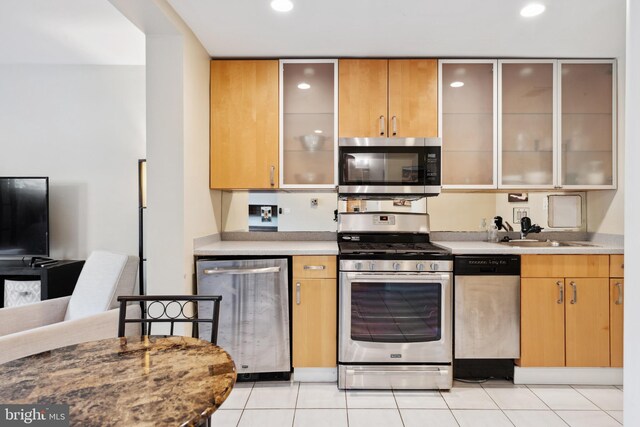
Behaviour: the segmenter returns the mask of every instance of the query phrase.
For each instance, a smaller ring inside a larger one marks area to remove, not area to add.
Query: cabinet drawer
[[[295,280],[313,278],[336,278],[336,256],[293,256],[293,276]]]
[[[521,277],[609,277],[609,255],[523,255],[521,258]]]
[[[610,255],[610,277],[617,277],[621,278],[624,277],[624,255]]]

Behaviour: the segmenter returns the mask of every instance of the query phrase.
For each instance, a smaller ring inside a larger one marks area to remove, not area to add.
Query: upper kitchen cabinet
[[[424,59],[412,60],[347,59],[339,61],[339,137],[437,137],[437,61]]]
[[[559,124],[561,145],[559,167],[560,185],[566,188],[614,188],[616,184],[615,151],[615,92],[615,62],[608,60],[579,61],[575,60],[563,60],[559,62],[560,102]]]
[[[210,188],[215,189],[278,189],[278,141],[278,60],[212,60],[211,69],[210,173]]]
[[[336,178],[337,128],[337,60],[280,60],[280,188],[333,188],[337,185]]]
[[[439,101],[440,121],[439,125],[440,135],[443,141],[443,155],[442,182],[444,188],[456,189],[460,188],[471,189],[492,189],[497,187],[497,160],[495,155],[497,148],[497,60],[440,60],[439,65],[439,78],[440,86]]]
[[[499,133],[499,187],[504,188],[554,188],[556,163],[555,151],[556,139],[556,60],[505,60],[499,62],[500,72],[498,129]]]

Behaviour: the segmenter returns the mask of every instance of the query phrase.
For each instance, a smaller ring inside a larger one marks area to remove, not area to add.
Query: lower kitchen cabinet
[[[609,284],[607,278],[574,278],[565,280],[565,311],[566,345],[566,367],[606,367],[610,366],[609,353]]]
[[[520,366],[565,366],[565,316],[564,303],[560,294],[564,286],[564,278],[522,278],[521,283],[521,351]]]
[[[607,367],[612,365],[613,360],[610,356],[613,352],[610,334],[610,325],[613,319],[610,310],[610,285],[608,275],[608,268],[603,268],[605,257],[608,265],[608,255],[522,255],[521,303],[521,357],[518,364],[523,367]],[[551,271],[558,275],[555,277],[539,277]]]
[[[293,307],[292,311],[293,333],[293,368],[335,368],[337,363],[337,303],[336,260],[335,256],[293,256]]]
[[[336,308],[337,302],[337,295],[336,278],[330,279],[309,279],[294,281],[293,326],[293,367],[336,367],[337,326],[336,322],[337,316]]]
[[[610,299],[609,313],[610,331],[610,355],[612,367],[623,367],[623,340],[624,296],[624,280],[620,278],[615,279],[610,279]]]

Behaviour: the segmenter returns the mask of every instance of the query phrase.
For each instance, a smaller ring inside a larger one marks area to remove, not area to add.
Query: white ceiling
[[[132,24],[107,0],[0,0],[0,63],[7,64],[21,63],[34,64],[132,64],[139,65],[145,63],[145,41],[144,34]]]
[[[625,0],[536,0],[548,6],[544,15],[528,19],[520,17],[519,12],[528,0],[294,0],[294,10],[288,13],[278,13],[269,8],[270,0],[167,0],[193,30],[212,57],[332,57],[369,56],[392,57],[417,56],[562,57],[615,57],[624,55],[625,29]]]

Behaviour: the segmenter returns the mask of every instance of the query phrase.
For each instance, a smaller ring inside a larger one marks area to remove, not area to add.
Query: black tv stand
[[[26,260],[0,260],[0,308],[4,306],[4,280],[39,280],[41,283],[41,300],[56,298],[71,295],[83,266],[85,261],[65,260],[59,260],[52,264],[37,265],[32,267],[29,266]]]
[[[50,258],[46,257],[45,257],[36,256],[32,257],[30,262],[29,265],[31,267],[35,267],[37,263],[41,265],[45,263],[48,263],[48,261],[54,261]]]

